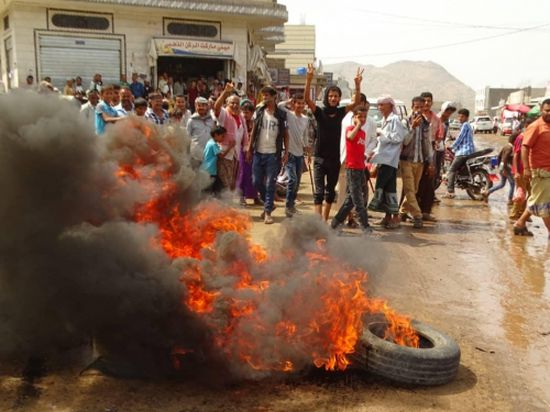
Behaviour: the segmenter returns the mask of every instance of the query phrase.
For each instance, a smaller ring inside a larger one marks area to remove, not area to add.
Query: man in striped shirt
[[[475,152],[475,148],[473,140],[473,131],[471,125],[468,123],[469,113],[468,109],[462,109],[458,111],[458,119],[461,124],[461,130],[452,147],[455,157],[450,167],[450,170],[448,176],[448,183],[447,194],[443,197],[448,198],[454,198],[454,189],[456,174],[468,159],[468,156]]]

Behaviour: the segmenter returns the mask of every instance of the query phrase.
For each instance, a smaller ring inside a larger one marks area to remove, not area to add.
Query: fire
[[[131,163],[121,164],[116,177],[123,182],[131,181],[138,182],[149,194],[149,200],[137,205],[132,217],[135,222],[158,225],[158,236],[153,240],[155,247],[159,247],[172,259],[185,259],[181,277],[183,289],[182,304],[212,328],[212,343],[232,365],[238,364],[241,370],[290,372],[304,366],[304,361],[329,370],[345,370],[349,365],[348,355],[354,352],[363,330],[364,315],[383,312],[389,326],[385,337],[401,345],[418,347],[418,338],[407,317],[395,313],[384,301],[369,298],[364,289],[367,279],[367,274],[340,261],[330,254],[325,241],[312,242],[305,254],[299,255],[290,250],[271,255],[265,248],[252,242],[250,234],[251,220],[247,215],[215,201],[206,201],[192,208],[182,204],[178,186],[173,178],[174,162],[161,148],[152,132],[148,129],[147,140],[151,151],[135,157]],[[190,351],[175,349],[173,354],[182,355]]]

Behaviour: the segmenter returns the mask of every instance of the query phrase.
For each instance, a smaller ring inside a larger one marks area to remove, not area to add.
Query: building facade
[[[275,45],[284,40],[281,29],[288,17],[286,7],[273,0],[234,1],[144,0],[4,0],[0,5],[1,31],[0,58],[0,79],[7,90],[24,84],[27,76],[32,74],[37,80],[49,76],[55,86],[61,87],[67,79],[81,76],[86,86],[95,73],[101,73],[105,82],[119,82],[121,74],[137,73],[152,80],[154,85],[159,73],[166,72],[185,80],[200,76],[236,79],[245,83],[250,75],[261,76],[267,72],[257,54],[274,50]]]
[[[274,52],[269,54],[268,59],[284,59],[285,68],[290,70],[290,74],[300,74],[298,71],[316,60],[316,34],[314,25],[296,25],[286,24],[284,27],[284,42],[276,45]]]

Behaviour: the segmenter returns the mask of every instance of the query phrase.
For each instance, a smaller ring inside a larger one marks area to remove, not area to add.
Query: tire
[[[425,385],[441,385],[449,382],[455,378],[460,362],[460,350],[456,342],[444,333],[438,331],[427,325],[417,321],[412,321],[412,325],[421,337],[421,348],[404,347],[383,339],[372,332],[377,328],[386,326],[384,322],[374,322],[369,324],[362,336],[362,340],[365,350],[360,353],[355,353],[352,357],[355,364],[359,363],[368,371],[374,374],[402,384]]]
[[[483,200],[482,192],[491,188],[492,184],[490,179],[489,174],[485,169],[481,168],[477,168],[472,171],[472,181],[466,189],[468,196],[473,200]]]

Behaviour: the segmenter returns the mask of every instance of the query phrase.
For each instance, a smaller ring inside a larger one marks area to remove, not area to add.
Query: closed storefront
[[[38,74],[40,78],[48,77],[52,78],[52,83],[58,87],[62,86],[66,80],[80,75],[87,85],[91,79],[93,73],[102,73],[104,83],[117,83],[120,79],[120,74],[125,72],[123,61],[123,38],[87,37],[70,34],[57,34],[49,32],[37,32],[37,46]]]

